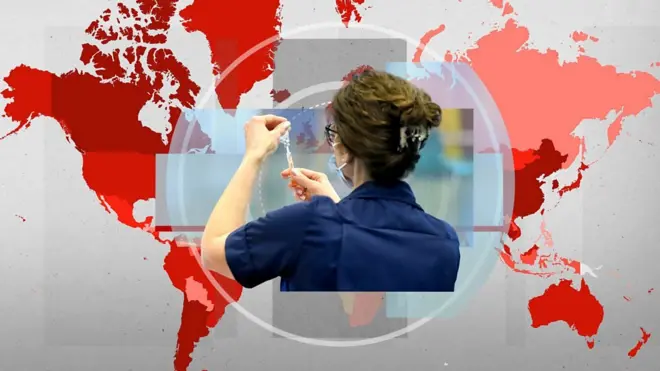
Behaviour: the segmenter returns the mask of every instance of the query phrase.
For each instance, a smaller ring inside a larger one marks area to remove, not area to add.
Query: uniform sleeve
[[[252,288],[281,275],[285,274],[293,268],[298,257],[312,213],[313,206],[307,202],[300,202],[268,213],[263,217],[248,223],[231,233],[227,238],[225,244],[225,252],[228,265],[236,281],[246,288]]]

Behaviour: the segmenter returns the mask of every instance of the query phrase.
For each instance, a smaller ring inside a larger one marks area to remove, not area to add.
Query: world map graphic
[[[2,115],[16,124],[0,141],[28,129],[36,117],[49,117],[57,121],[68,141],[82,156],[81,177],[96,195],[101,206],[127,227],[142,230],[170,249],[163,266],[173,286],[184,294],[173,367],[178,371],[188,370],[195,347],[221,321],[228,303],[214,288],[205,275],[192,251],[181,247],[186,241],[168,239],[153,228],[153,216],[138,221],[134,215],[135,203],[156,198],[156,155],[169,153],[172,134],[183,111],[194,108],[203,88],[191,79],[189,68],[165,45],[172,22],[180,20],[187,33],[202,33],[207,41],[216,78],[240,56],[262,41],[279,35],[282,25],[282,6],[278,0],[262,0],[256,8],[251,2],[196,0],[177,14],[177,0],[137,0],[137,8],[120,3],[99,15],[84,31],[96,41],[81,45],[79,58],[85,68],[58,74],[24,65],[16,66],[3,78],[8,87],[0,94],[7,101]],[[516,242],[529,225],[521,223],[526,217],[542,214],[559,203],[548,201],[550,192],[557,201],[580,186],[583,177],[588,177],[591,164],[585,161],[585,138],[574,134],[574,129],[585,119],[606,120],[613,110],[617,115],[606,129],[609,147],[618,140],[623,121],[652,106],[652,98],[660,92],[660,81],[646,71],[622,72],[587,55],[581,45],[600,40],[578,30],[570,37],[581,53],[575,61],[560,63],[556,50],[539,51],[528,45],[530,31],[518,21],[514,8],[500,0],[491,0],[491,6],[501,11],[502,22],[468,49],[444,52],[445,61],[469,63],[494,98],[509,132],[515,171],[515,193],[510,226],[499,254],[501,261],[513,272],[547,278],[547,288],[542,295],[529,299],[528,308],[534,328],[562,321],[592,348],[604,317],[604,309],[586,282],[598,269],[560,255],[554,249],[551,232],[542,223],[536,227],[540,236],[537,243],[523,246]],[[215,88],[222,109],[237,109],[242,95],[273,74],[276,42],[253,53]],[[346,27],[361,22],[362,13],[370,10],[369,0],[335,0],[336,14]],[[164,137],[141,123],[138,117],[145,104],[168,110],[170,129]],[[424,61],[425,45],[448,29],[440,23],[421,37],[412,62]],[[383,296],[365,294],[356,301],[355,316],[364,317],[364,311],[373,313]],[[216,273],[214,277],[236,302],[242,297],[242,286]],[[630,346],[629,357],[634,357],[652,335],[642,327],[639,342]],[[575,169],[570,182],[560,182],[552,174]],[[278,92],[273,92],[273,100],[281,100]],[[223,13],[223,23],[213,15]]]

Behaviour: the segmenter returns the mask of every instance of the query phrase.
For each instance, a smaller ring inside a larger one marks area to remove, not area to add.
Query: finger
[[[308,190],[306,188],[297,183],[294,180],[290,180],[287,185],[287,187],[299,193],[304,193]]]
[[[290,187],[291,190],[295,200],[300,200],[300,197],[305,193],[301,193],[298,188],[292,187]]]
[[[287,119],[283,117],[269,114],[268,115],[256,116],[254,118],[264,123],[266,127],[270,130],[287,121]]]
[[[294,199],[296,199],[298,201],[304,201],[308,199],[308,196],[306,192],[300,193],[294,192]]]
[[[278,138],[285,134],[290,128],[292,124],[288,121],[284,121],[286,122],[281,123],[271,130]]]
[[[297,194],[301,195],[307,192],[306,188],[305,188],[299,184],[293,181],[292,180],[289,184],[289,188],[290,188],[296,192]]]
[[[306,177],[314,180],[318,180],[322,174],[318,172],[303,168],[296,168],[296,170],[298,170]]]
[[[310,170],[302,168],[297,168],[293,169],[287,168],[283,170],[282,170],[280,174],[282,178],[286,178],[293,177],[295,176],[295,172],[298,171],[299,172],[299,176],[301,175],[311,179],[316,179],[320,174]]]
[[[292,170],[292,174],[291,179],[292,177],[293,182],[304,188],[309,188],[310,184],[314,181],[303,174],[303,173],[299,171],[300,170],[296,168]]]
[[[295,169],[290,169],[288,168],[284,169],[281,173],[282,175],[286,174],[287,176],[290,175],[295,175],[292,173],[296,171],[306,176],[316,173],[311,170],[303,168],[296,167]]]

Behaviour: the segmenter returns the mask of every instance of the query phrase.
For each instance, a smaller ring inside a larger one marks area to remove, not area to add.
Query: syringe
[[[290,148],[290,139],[289,132],[291,131],[288,131],[280,137],[280,143],[284,145],[285,147],[286,155],[289,168],[289,172],[293,170],[293,160]]]
[[[293,157],[290,148],[290,140],[289,131],[288,131],[280,137],[280,143],[284,145],[289,169],[289,178],[292,178],[294,169]],[[290,186],[295,189],[294,194],[298,198],[302,200],[306,200],[307,196],[304,188],[299,186],[292,179],[290,185]]]

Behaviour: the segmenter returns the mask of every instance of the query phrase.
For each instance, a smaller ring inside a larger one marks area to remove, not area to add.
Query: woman
[[[440,125],[441,110],[426,93],[403,79],[387,73],[370,70],[355,77],[338,91],[333,99],[329,115],[331,122],[326,128],[327,139],[332,146],[338,175],[354,190],[341,201],[324,174],[304,169],[281,172],[284,178],[291,176],[296,186],[305,189],[298,195],[306,201],[283,207],[245,225],[245,218],[251,193],[261,165],[265,159],[276,150],[280,138],[291,126],[284,117],[256,116],[245,125],[246,151],[243,161],[212,212],[202,237],[202,257],[207,268],[234,279],[249,289],[279,276],[283,291],[453,291],[460,259],[458,238],[453,228],[445,222],[427,214],[417,203],[409,185],[402,181],[414,168],[420,157],[419,153],[431,130]]]

